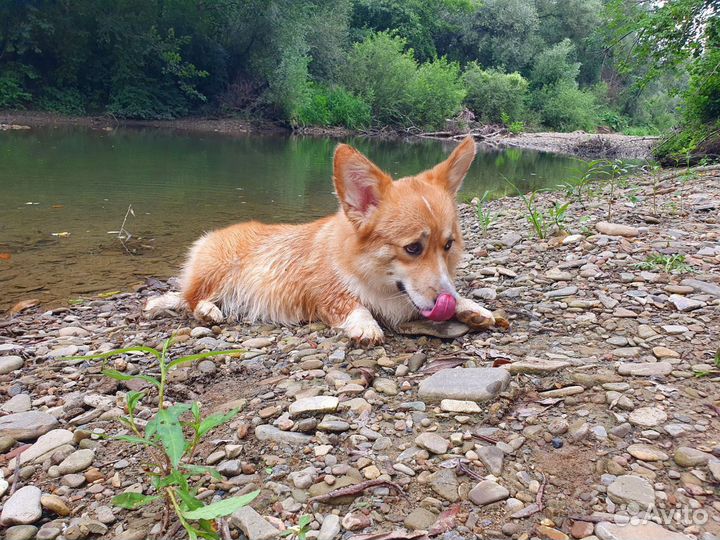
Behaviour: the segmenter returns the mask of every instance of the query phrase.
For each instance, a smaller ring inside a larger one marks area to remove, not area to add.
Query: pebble
[[[643,444],[633,444],[628,447],[627,451],[635,458],[644,461],[663,461],[669,459],[669,456],[665,453],[658,449],[649,445]]]
[[[482,506],[505,499],[509,497],[509,491],[504,487],[491,480],[484,480],[479,483],[469,492],[468,497],[473,503],[479,506]]]
[[[639,524],[618,524],[607,522],[600,522],[595,527],[595,534],[599,540],[688,540],[687,536],[683,534],[669,530],[651,521],[647,521]]]
[[[416,320],[402,323],[397,326],[397,331],[402,334],[409,335],[422,335],[446,339],[454,339],[462,336],[468,333],[470,329],[467,325],[456,321],[449,321],[442,323],[434,323],[430,321],[420,320]]]
[[[290,416],[293,417],[303,416],[321,413],[333,412],[337,410],[339,402],[339,398],[332,396],[317,396],[313,397],[308,397],[299,399],[290,405],[289,410]]]
[[[43,495],[41,498],[41,503],[42,507],[49,511],[54,513],[59,516],[66,516],[70,514],[70,509],[63,499],[56,495]]]
[[[672,372],[673,368],[669,362],[661,361],[662,362],[642,363],[621,363],[618,367],[618,372],[620,375],[639,376],[667,376]]]
[[[508,386],[510,379],[510,375],[506,370],[489,368],[456,368],[454,369],[445,369],[437,372],[420,382],[418,393],[419,398],[427,402],[436,402],[448,399],[474,401],[485,401],[493,398]]]
[[[447,451],[449,443],[446,439],[434,433],[424,432],[419,435],[415,438],[415,442],[419,447],[424,448],[430,452],[436,454],[445,454]]]
[[[24,364],[23,357],[11,355],[13,356],[0,356],[0,374],[7,374],[22,368]]]
[[[683,446],[676,449],[673,459],[679,465],[685,467],[694,467],[704,465],[709,461],[712,455],[690,447]]]
[[[657,425],[661,424],[667,420],[667,414],[661,409],[657,407],[643,407],[637,409],[630,413],[629,418],[630,423],[639,426],[648,428],[657,426]]]
[[[640,234],[637,228],[631,226],[607,222],[605,221],[601,221],[595,224],[596,230],[601,233],[610,236],[636,237]]]
[[[309,443],[312,437],[303,433],[287,432],[270,425],[260,425],[255,428],[255,434],[256,438],[262,441],[270,441],[278,443],[285,443],[293,445],[299,445]]]
[[[324,518],[316,540],[335,540],[341,532],[340,517],[334,514],[327,514]]]
[[[8,528],[5,532],[4,540],[31,540],[36,537],[36,534],[38,530],[37,526],[29,525],[16,525]]]
[[[441,410],[445,412],[460,413],[471,414],[480,413],[482,410],[476,402],[463,400],[443,399],[440,404]]]
[[[6,526],[15,525],[27,525],[32,524],[39,520],[42,514],[41,501],[41,492],[39,488],[29,485],[20,488],[5,501],[0,516],[0,525]]]
[[[0,418],[0,436],[6,436],[21,441],[33,440],[53,429],[59,426],[57,418],[47,413],[39,411],[28,411],[8,415]]]
[[[608,495],[612,501],[619,504],[626,503],[637,503],[643,509],[649,508],[655,501],[655,493],[653,487],[646,479],[632,475],[621,475],[607,487],[607,491]]]
[[[404,520],[404,524],[407,529],[412,531],[415,530],[429,530],[437,518],[438,515],[422,507],[417,507],[409,514],[408,514]]]
[[[250,540],[269,540],[278,537],[280,531],[272,525],[250,506],[245,506],[232,514],[230,519],[231,523],[238,527],[246,536]]]
[[[84,470],[92,464],[95,454],[94,450],[88,449],[83,449],[75,451],[71,454],[60,463],[58,467],[58,471],[60,475],[73,474]]]

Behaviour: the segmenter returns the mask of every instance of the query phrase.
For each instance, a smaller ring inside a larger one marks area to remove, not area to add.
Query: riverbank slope
[[[720,416],[718,359],[720,296],[720,173],[713,171],[674,173],[656,180],[632,179],[616,189],[611,224],[607,224],[607,186],[593,186],[597,194],[570,205],[564,225],[568,232],[539,240],[528,224],[521,198],[494,200],[483,209],[493,217],[486,231],[471,204],[460,206],[467,251],[459,272],[458,288],[493,309],[504,309],[512,325],[508,332],[462,333],[449,339],[389,333],[384,346],[362,351],[319,323],[292,328],[247,323],[204,327],[182,315],[149,321],[140,316],[143,300],[166,289],[168,285],[151,279],[141,290],[45,312],[35,307],[0,321],[0,463],[7,483],[0,482],[0,505],[31,510],[26,527],[42,527],[44,538],[65,527],[67,537],[142,538],[161,520],[161,504],[132,512],[110,507],[110,497],[127,490],[154,492],[142,475],[143,453],[125,443],[98,439],[97,433],[120,433],[123,395],[137,384],[102,378],[99,364],[65,364],[60,357],[143,344],[156,345],[175,332],[179,339],[173,354],[231,348],[243,349],[239,358],[224,357],[175,370],[166,399],[174,402],[200,400],[205,410],[243,409],[231,424],[215,431],[198,451],[198,463],[217,468],[223,479],[204,483],[205,501],[260,489],[262,494],[251,505],[262,517],[243,527],[248,537],[294,525],[303,514],[313,515],[309,538],[349,538],[364,532],[431,529],[445,540],[498,537],[584,538],[712,538],[720,533],[720,506],[715,495],[720,478]],[[382,484],[352,497],[321,503],[310,498],[369,480],[390,480],[402,488],[404,497]],[[644,508],[680,510],[661,522],[624,526],[613,523]],[[156,369],[150,358],[132,355],[110,361],[113,367],[127,373],[148,373]],[[337,398],[329,408],[290,415],[289,405],[318,394]],[[468,383],[461,397],[446,377],[456,365]],[[9,495],[8,483],[56,495],[43,504],[26,490]],[[25,448],[28,456],[16,479],[9,461]],[[558,195],[538,194],[537,207],[546,212]],[[153,401],[144,398],[136,415],[146,419]],[[434,333],[438,329],[422,325],[407,332]],[[399,532],[386,538],[425,538]],[[462,401],[438,402],[445,396]]]

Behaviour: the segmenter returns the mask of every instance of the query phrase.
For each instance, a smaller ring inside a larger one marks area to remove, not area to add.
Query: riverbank
[[[720,375],[714,363],[720,336],[717,320],[720,309],[720,174],[715,170],[661,177],[655,185],[648,179],[633,179],[618,187],[610,227],[603,190],[568,207],[564,233],[539,240],[525,220],[526,212],[519,197],[492,201],[483,209],[493,217],[486,231],[471,204],[460,206],[467,251],[459,272],[458,290],[508,314],[512,326],[508,332],[462,333],[450,340],[390,333],[384,346],[361,351],[319,323],[292,328],[243,323],[206,328],[183,316],[146,321],[140,316],[143,300],[168,288],[154,279],[139,290],[50,311],[34,307],[0,322],[0,460],[5,481],[0,480],[0,500],[7,523],[13,523],[12,507],[25,510],[22,524],[4,534],[34,534],[37,527],[45,539],[64,530],[66,538],[145,538],[161,519],[161,504],[130,512],[109,506],[111,497],[124,491],[154,492],[142,476],[143,453],[125,443],[99,439],[97,433],[119,433],[122,396],[137,384],[102,378],[98,365],[61,363],[60,357],[142,344],[156,345],[173,333],[180,335],[174,355],[229,348],[244,349],[239,358],[224,357],[175,371],[166,399],[173,402],[200,400],[206,411],[242,407],[235,421],[213,433],[198,452],[198,463],[215,467],[223,477],[203,484],[205,501],[260,489],[262,494],[251,505],[262,517],[232,521],[232,533],[252,538],[296,524],[301,515],[312,514],[309,538],[325,540],[382,531],[429,530],[443,540],[482,538],[616,538],[711,539],[720,534],[720,404],[717,391]],[[381,484],[349,498],[313,503],[310,498],[369,480],[390,480],[403,488],[403,496]],[[291,416],[288,405],[315,395],[335,396],[332,407]],[[154,371],[151,359],[131,354],[111,364],[128,374]],[[657,521],[626,526],[615,522],[649,507]],[[468,386],[460,396],[457,385],[444,383],[449,369],[459,365]],[[16,477],[8,463],[25,447],[28,457]],[[547,211],[558,195],[538,194],[538,207]],[[427,538],[422,532],[398,532],[382,538]],[[151,402],[143,400],[136,415],[146,419]],[[38,487],[9,494],[9,485]],[[435,332],[428,326],[407,331]],[[463,400],[439,403],[443,397]]]
[[[38,112],[0,112],[0,125],[36,127],[78,126],[109,131],[117,127],[169,129],[200,133],[218,133],[227,135],[244,136],[253,133],[293,133],[289,128],[271,123],[254,123],[239,119],[225,118],[188,118],[173,120],[142,121],[136,120],[119,120],[108,116],[90,117],[77,117]],[[542,132],[538,133],[505,134],[483,142],[501,148],[513,147],[590,158],[651,159],[653,146],[658,142],[658,137],[641,137],[618,134],[591,134],[582,132],[562,133]],[[368,133],[339,128],[310,127],[301,129],[297,132],[302,135],[341,138],[357,135],[379,137],[413,137],[406,133],[387,130]]]

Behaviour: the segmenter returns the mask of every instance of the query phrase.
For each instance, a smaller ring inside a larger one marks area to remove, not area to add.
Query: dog
[[[340,207],[335,214],[307,224],[266,224],[250,221],[207,233],[194,243],[190,250],[180,278],[181,290],[148,300],[144,308],[146,316],[153,317],[166,310],[187,309],[199,320],[219,323],[227,318],[259,320],[287,325],[320,320],[331,327],[342,330],[353,342],[366,346],[383,343],[384,335],[379,320],[391,329],[400,323],[423,317],[435,321],[456,319],[476,330],[491,328],[495,323],[493,314],[482,306],[458,294],[453,283],[463,244],[457,211],[456,196],[475,156],[475,141],[467,136],[444,162],[415,176],[394,180],[360,152],[346,144],[338,144],[333,157],[333,180]]]

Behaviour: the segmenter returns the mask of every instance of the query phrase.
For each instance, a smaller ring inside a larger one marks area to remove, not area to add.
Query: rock
[[[370,516],[366,514],[359,512],[350,512],[343,517],[341,523],[342,523],[342,527],[349,531],[358,531],[366,528],[370,526],[372,522]]]
[[[469,492],[468,497],[473,503],[479,506],[482,506],[505,499],[509,497],[509,491],[504,487],[491,480],[484,480],[479,483]]]
[[[256,438],[262,441],[270,441],[278,443],[284,443],[294,445],[308,444],[312,438],[311,436],[300,433],[282,431],[274,426],[270,425],[260,425],[255,428],[255,434]]]
[[[540,374],[554,372],[567,367],[571,364],[568,362],[556,360],[548,360],[537,358],[528,359],[503,365],[500,367],[512,373],[517,373]]]
[[[491,473],[496,476],[500,475],[502,471],[505,453],[495,446],[480,447],[476,452],[479,458]]]
[[[594,527],[593,523],[586,522],[582,521],[575,521],[571,527],[570,532],[572,537],[578,539],[582,539],[589,536],[593,534]]]
[[[545,277],[553,281],[569,281],[573,279],[573,275],[569,272],[560,269],[556,267],[551,269],[545,273]]]
[[[1,407],[0,405],[0,410],[9,413],[19,413],[29,411],[31,408],[31,399],[30,395],[22,393],[24,394],[18,394],[14,396],[9,400],[5,402]]]
[[[542,525],[538,525],[536,528],[536,532],[543,538],[550,540],[569,540],[569,536],[562,532],[554,528],[548,526]]]
[[[8,415],[4,417],[0,418],[0,436],[7,436],[22,441],[33,440],[46,433],[59,425],[58,419],[48,413],[37,411],[27,411]]]
[[[36,537],[36,534],[38,530],[37,526],[29,525],[17,525],[8,528],[5,532],[4,540],[31,540]]]
[[[673,294],[667,300],[674,305],[677,310],[682,312],[691,311],[702,307],[706,305],[705,303],[685,296]]]
[[[40,502],[43,508],[60,516],[65,516],[69,515],[71,511],[63,499],[56,495],[43,495]]]
[[[96,508],[95,511],[98,520],[102,523],[107,525],[115,522],[117,518],[114,514],[113,510],[109,506],[101,505]]]
[[[663,461],[669,458],[667,454],[658,449],[646,444],[633,444],[628,447],[627,450],[631,455],[637,459],[644,461]]]
[[[376,378],[373,382],[373,388],[377,391],[382,394],[393,396],[398,394],[397,384],[394,380],[386,378]]]
[[[595,527],[595,534],[599,540],[689,540],[689,537],[681,533],[670,531],[659,525],[651,521],[647,521],[640,524],[600,522]]]
[[[720,298],[720,286],[716,284],[695,279],[689,278],[681,280],[681,285],[692,287],[694,291]]]
[[[657,407],[643,407],[637,409],[630,413],[629,419],[630,423],[639,426],[648,428],[657,426],[667,420],[667,414],[661,409]]]
[[[480,413],[482,410],[476,402],[472,401],[455,400],[449,399],[445,399],[441,401],[440,406],[441,410],[446,412],[472,414]]]
[[[289,412],[292,417],[303,416],[321,413],[333,412],[337,410],[339,402],[339,398],[332,396],[317,396],[313,397],[301,398],[290,405]]]
[[[272,525],[259,514],[251,506],[245,506],[232,514],[230,519],[231,523],[237,527],[247,536],[248,540],[267,540],[279,537],[280,531]]]
[[[643,509],[648,509],[655,501],[655,493],[652,485],[645,479],[637,476],[629,475],[623,475],[614,480],[607,488],[608,495],[612,501],[619,504],[636,503]]]
[[[334,514],[329,514],[325,516],[317,538],[317,540],[336,540],[341,531],[340,518]]]
[[[34,523],[40,519],[42,515],[41,500],[41,490],[34,486],[24,486],[18,490],[4,502],[4,506],[0,515],[0,525],[6,526],[15,525],[29,525]]]
[[[449,443],[446,439],[434,433],[424,432],[417,436],[415,440],[415,443],[422,448],[424,448],[434,454],[444,454],[447,452]]]
[[[494,368],[457,368],[442,370],[421,381],[418,390],[418,397],[424,401],[435,402],[450,399],[476,401],[484,401],[494,398],[509,385],[510,375],[506,370]]]
[[[55,540],[60,534],[62,532],[60,528],[51,526],[45,525],[38,531],[35,537],[36,540]],[[124,535],[121,535],[115,538],[118,540],[133,540],[135,539],[124,538]],[[146,536],[143,536],[136,540],[144,540]]]
[[[397,330],[400,334],[411,335],[423,335],[445,339],[454,339],[463,336],[470,330],[468,326],[460,322],[451,320],[446,322],[438,323],[426,320],[414,320],[399,324]]]
[[[20,465],[26,463],[30,463],[36,459],[60,447],[73,442],[73,432],[66,429],[53,429],[40,437],[34,444],[20,455]],[[15,469],[17,459],[12,459],[9,464],[10,469]]]
[[[270,338],[264,337],[254,337],[243,341],[242,344],[243,347],[249,349],[260,349],[265,348],[271,346],[273,342]]]
[[[660,359],[665,358],[679,358],[680,354],[676,351],[672,349],[665,347],[661,346],[653,347],[652,351],[655,356]]]
[[[707,464],[712,455],[690,447],[683,446],[677,449],[674,455],[674,461],[679,465],[685,467],[694,467]]]
[[[83,471],[91,465],[95,455],[94,451],[90,449],[83,449],[75,451],[71,454],[60,463],[58,467],[58,471],[60,475],[71,474]]]
[[[586,390],[583,386],[567,386],[567,387],[549,390],[540,392],[540,397],[545,398],[550,398],[565,397],[582,393]]]
[[[418,507],[405,517],[404,523],[405,527],[410,530],[423,530],[427,531],[433,524],[437,518],[436,514],[422,507]]]
[[[564,287],[559,289],[555,289],[544,293],[544,296],[548,298],[560,298],[574,295],[578,292],[578,288],[575,286]]]
[[[602,234],[612,236],[635,237],[639,235],[639,231],[637,228],[630,226],[612,223],[604,221],[599,221],[595,226],[596,230]]]
[[[662,361],[664,362],[638,363],[620,363],[618,367],[618,373],[622,375],[637,376],[667,376],[674,370],[671,363]]]
[[[512,247],[519,242],[522,241],[522,236],[518,233],[514,231],[509,231],[502,236],[499,240],[500,244],[506,247]]]
[[[459,487],[457,477],[454,470],[443,468],[429,476],[430,488],[438,495],[449,502],[455,502],[459,499],[458,488]]]
[[[11,372],[22,368],[24,364],[24,360],[19,356],[2,356],[0,359],[0,374],[7,374]]]
[[[497,298],[497,294],[496,289],[492,288],[479,288],[471,290],[471,295],[476,298],[487,301],[492,301]]]

